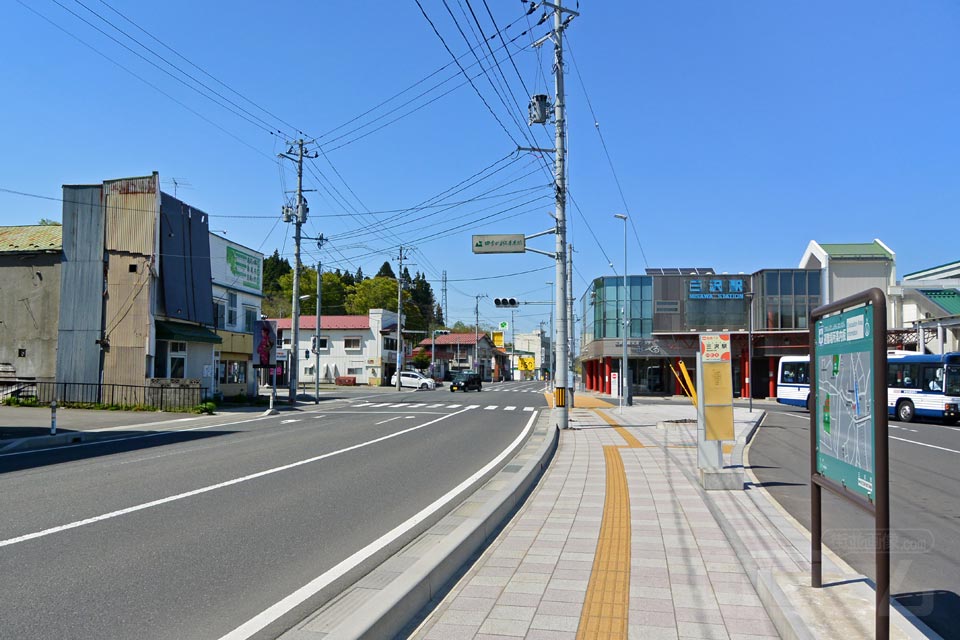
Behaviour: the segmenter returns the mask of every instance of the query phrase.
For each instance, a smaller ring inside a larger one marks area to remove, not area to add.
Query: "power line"
[[[610,154],[601,130],[600,125],[581,75],[572,50],[568,43],[568,49],[577,77],[585,98],[592,117],[593,117],[595,129],[599,138],[623,205],[631,223],[645,266],[650,267],[634,223],[634,217],[631,212],[628,204],[620,181]]]
[[[453,58],[464,77],[468,78],[471,86],[491,114],[515,146],[520,146],[486,100],[473,82],[469,77],[465,70],[448,45],[443,37],[439,32],[433,22],[427,14],[419,0],[415,1],[424,17],[430,25],[432,29],[447,51]]]

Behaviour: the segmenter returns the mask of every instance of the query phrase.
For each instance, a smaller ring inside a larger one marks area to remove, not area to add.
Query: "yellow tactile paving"
[[[637,438],[613,419],[604,413],[599,411],[594,412],[609,424],[615,428],[618,433],[626,442],[629,448],[643,448],[644,446]]]
[[[601,411],[595,412],[616,430],[626,443],[626,447],[608,445],[603,447],[606,467],[606,493],[599,540],[577,633],[577,639],[624,640],[628,637],[628,624],[631,558],[630,497],[620,448],[644,448],[643,444],[625,428]]]
[[[621,456],[617,446],[603,446],[606,465],[606,494],[599,540],[577,633],[577,639],[624,640],[628,637],[628,623],[630,580],[631,537],[629,496],[625,472]]]

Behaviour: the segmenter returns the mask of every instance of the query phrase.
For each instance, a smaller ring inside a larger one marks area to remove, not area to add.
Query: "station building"
[[[620,371],[625,335],[632,395],[677,395],[683,392],[677,376],[681,360],[693,379],[700,332],[730,333],[735,394],[744,397],[750,392],[748,378],[753,377],[752,394],[755,398],[775,397],[777,363],[782,356],[809,354],[809,318],[811,310],[875,286],[888,294],[888,342],[892,348],[910,348],[910,340],[903,340],[904,333],[940,335],[935,352],[950,348],[960,327],[960,316],[949,314],[956,302],[960,313],[960,296],[955,289],[960,282],[950,276],[960,275],[960,262],[915,275],[913,284],[908,278],[897,285],[895,252],[878,239],[868,243],[836,244],[809,242],[797,268],[768,268],[749,274],[718,273],[712,268],[649,268],[644,275],[628,275],[626,290],[623,276],[596,277],[580,300],[583,321],[580,363],[586,390],[615,395],[612,373]],[[624,323],[624,302],[629,301],[628,323]],[[932,339],[920,340],[930,352]],[[750,342],[753,347],[753,359],[748,363]],[[915,326],[904,328],[905,316]]]

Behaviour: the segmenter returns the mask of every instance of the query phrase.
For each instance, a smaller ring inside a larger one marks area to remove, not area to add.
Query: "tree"
[[[379,277],[390,278],[395,280],[396,278],[389,261],[385,261],[377,273],[375,277]]]
[[[435,304],[434,320],[435,324],[442,327],[445,326],[445,320],[443,314],[442,306],[439,304]]]
[[[429,368],[431,361],[431,355],[426,349],[422,349],[412,358],[411,362],[416,369],[422,372]]]
[[[358,267],[357,271],[354,277],[354,284],[360,283],[366,279],[366,276],[363,274],[362,267]]]
[[[41,218],[38,223],[38,225],[43,226],[62,226],[61,222],[51,219],[45,218]]]
[[[424,275],[418,272],[410,283],[409,288],[413,302],[417,307],[427,326],[433,326],[438,323],[434,312],[435,300],[431,286]]]
[[[345,307],[348,313],[356,315],[366,315],[370,309],[380,308],[397,311],[397,284],[395,280],[383,277],[376,277],[358,282],[346,297]]]
[[[269,317],[279,317],[291,315],[291,296],[292,286],[288,286],[285,291],[281,284],[281,277],[290,274],[292,279],[292,268],[287,259],[281,257],[276,248],[273,254],[265,259],[263,263],[263,295],[262,312]]]

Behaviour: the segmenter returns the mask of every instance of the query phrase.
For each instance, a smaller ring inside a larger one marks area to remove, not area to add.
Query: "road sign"
[[[535,357],[522,356],[518,358],[518,370],[523,371],[533,371],[535,367]]]
[[[523,234],[505,234],[503,235],[473,235],[472,239],[473,253],[480,254],[503,253],[525,253],[525,238]]]
[[[509,323],[505,321],[501,321],[499,324],[499,328],[501,331],[505,331],[509,328]]]
[[[504,348],[504,335],[503,331],[493,331],[492,334],[494,346],[500,348]]]

